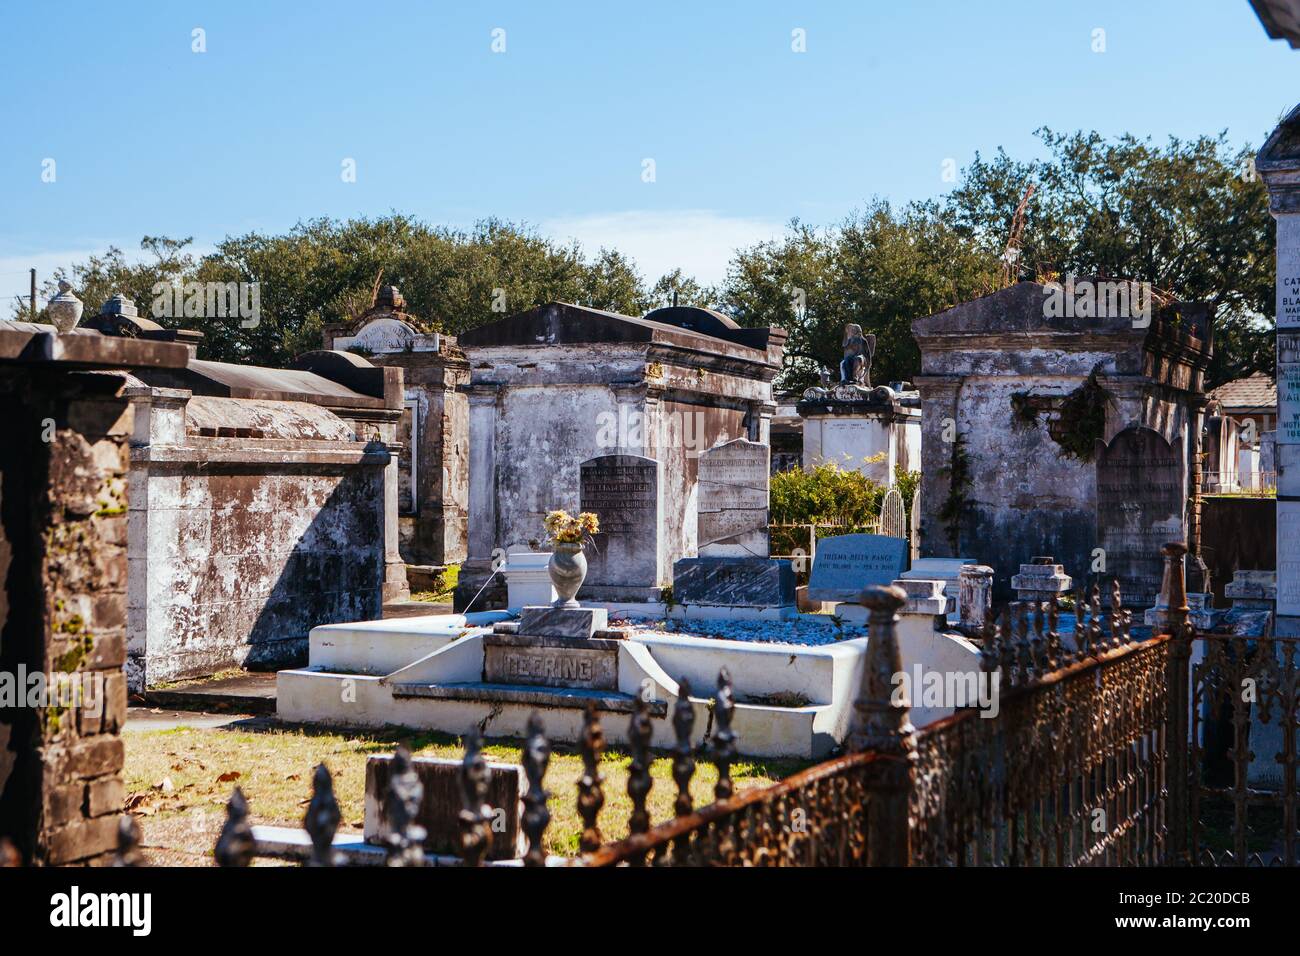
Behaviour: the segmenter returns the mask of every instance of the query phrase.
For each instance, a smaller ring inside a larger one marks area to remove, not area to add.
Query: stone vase
[[[552,606],[561,607],[579,607],[576,596],[584,580],[588,569],[587,561],[580,543],[565,542],[557,542],[548,564],[548,571],[558,597]]]
[[[59,332],[67,332],[76,327],[83,313],[83,304],[71,290],[71,286],[65,281],[60,281],[58,285],[60,293],[48,302],[46,314],[51,324],[55,326]]]

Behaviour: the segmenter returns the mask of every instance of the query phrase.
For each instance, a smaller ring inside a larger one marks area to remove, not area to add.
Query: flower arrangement
[[[545,529],[552,540],[558,543],[575,543],[582,544],[590,542],[593,535],[599,532],[599,522],[596,513],[583,512],[575,517],[563,510],[552,510],[545,517],[543,523]]]

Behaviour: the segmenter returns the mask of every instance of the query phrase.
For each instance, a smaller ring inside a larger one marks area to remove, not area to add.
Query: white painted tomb
[[[579,741],[587,702],[595,700],[607,739],[624,744],[635,694],[650,691],[654,746],[668,748],[675,742],[669,714],[682,691],[677,681],[688,679],[700,729],[708,726],[718,671],[725,665],[732,677],[737,703],[733,722],[742,755],[818,759],[846,740],[868,640],[864,635],[817,644],[711,638],[652,630],[648,621],[597,632],[590,643],[606,661],[596,670],[605,683],[565,671],[561,687],[488,682],[489,671],[513,651],[545,655],[544,648],[513,649],[510,629],[498,627],[516,616],[498,611],[325,626],[312,629],[308,667],[278,673],[277,710],[282,720],[361,728],[400,726],[462,734],[477,728],[488,736],[523,737],[529,714],[539,710],[552,741]],[[978,651],[961,636],[937,632],[930,604],[943,602],[941,582],[897,582],[917,595],[904,609],[898,633],[906,670],[979,672]],[[758,626],[764,636],[782,629],[830,629],[824,615],[802,615],[795,621]],[[952,707],[916,707],[912,720],[917,727],[952,713]],[[570,646],[556,644],[558,658],[573,653]]]

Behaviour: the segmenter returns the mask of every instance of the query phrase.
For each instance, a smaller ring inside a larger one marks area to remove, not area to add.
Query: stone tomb
[[[588,554],[588,573],[579,596],[597,600],[658,599],[662,566],[662,503],[659,461],[636,455],[615,454],[588,459],[580,465],[580,511],[598,514],[600,529]]]
[[[812,600],[838,602],[843,605],[835,610],[847,620],[854,621],[864,618],[865,610],[857,603],[864,588],[870,585],[888,585],[899,579],[907,564],[908,543],[905,539],[872,534],[851,534],[824,539],[818,542],[807,594]]]
[[[1097,460],[1097,544],[1104,552],[1107,575],[1119,578],[1125,605],[1143,608],[1152,606],[1158,597],[1163,576],[1162,546],[1169,541],[1184,541],[1184,515],[1187,499],[1182,473],[1182,457],[1160,433],[1144,427],[1129,427],[1118,433],[1110,443],[1099,449]]]
[[[768,522],[770,466],[768,446],[741,438],[707,450],[698,458],[698,553],[700,557],[768,557]]]

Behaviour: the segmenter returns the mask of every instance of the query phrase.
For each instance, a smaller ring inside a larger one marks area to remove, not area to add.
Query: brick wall
[[[0,572],[5,583],[0,598],[0,671],[15,689],[19,676],[43,675],[64,675],[60,693],[50,692],[33,708],[28,697],[0,699],[0,834],[11,840],[28,863],[59,865],[109,861],[123,804],[123,743],[119,736],[126,710],[125,660],[127,439],[131,422],[130,406],[120,393],[125,380],[119,373],[5,370],[0,373]]]

